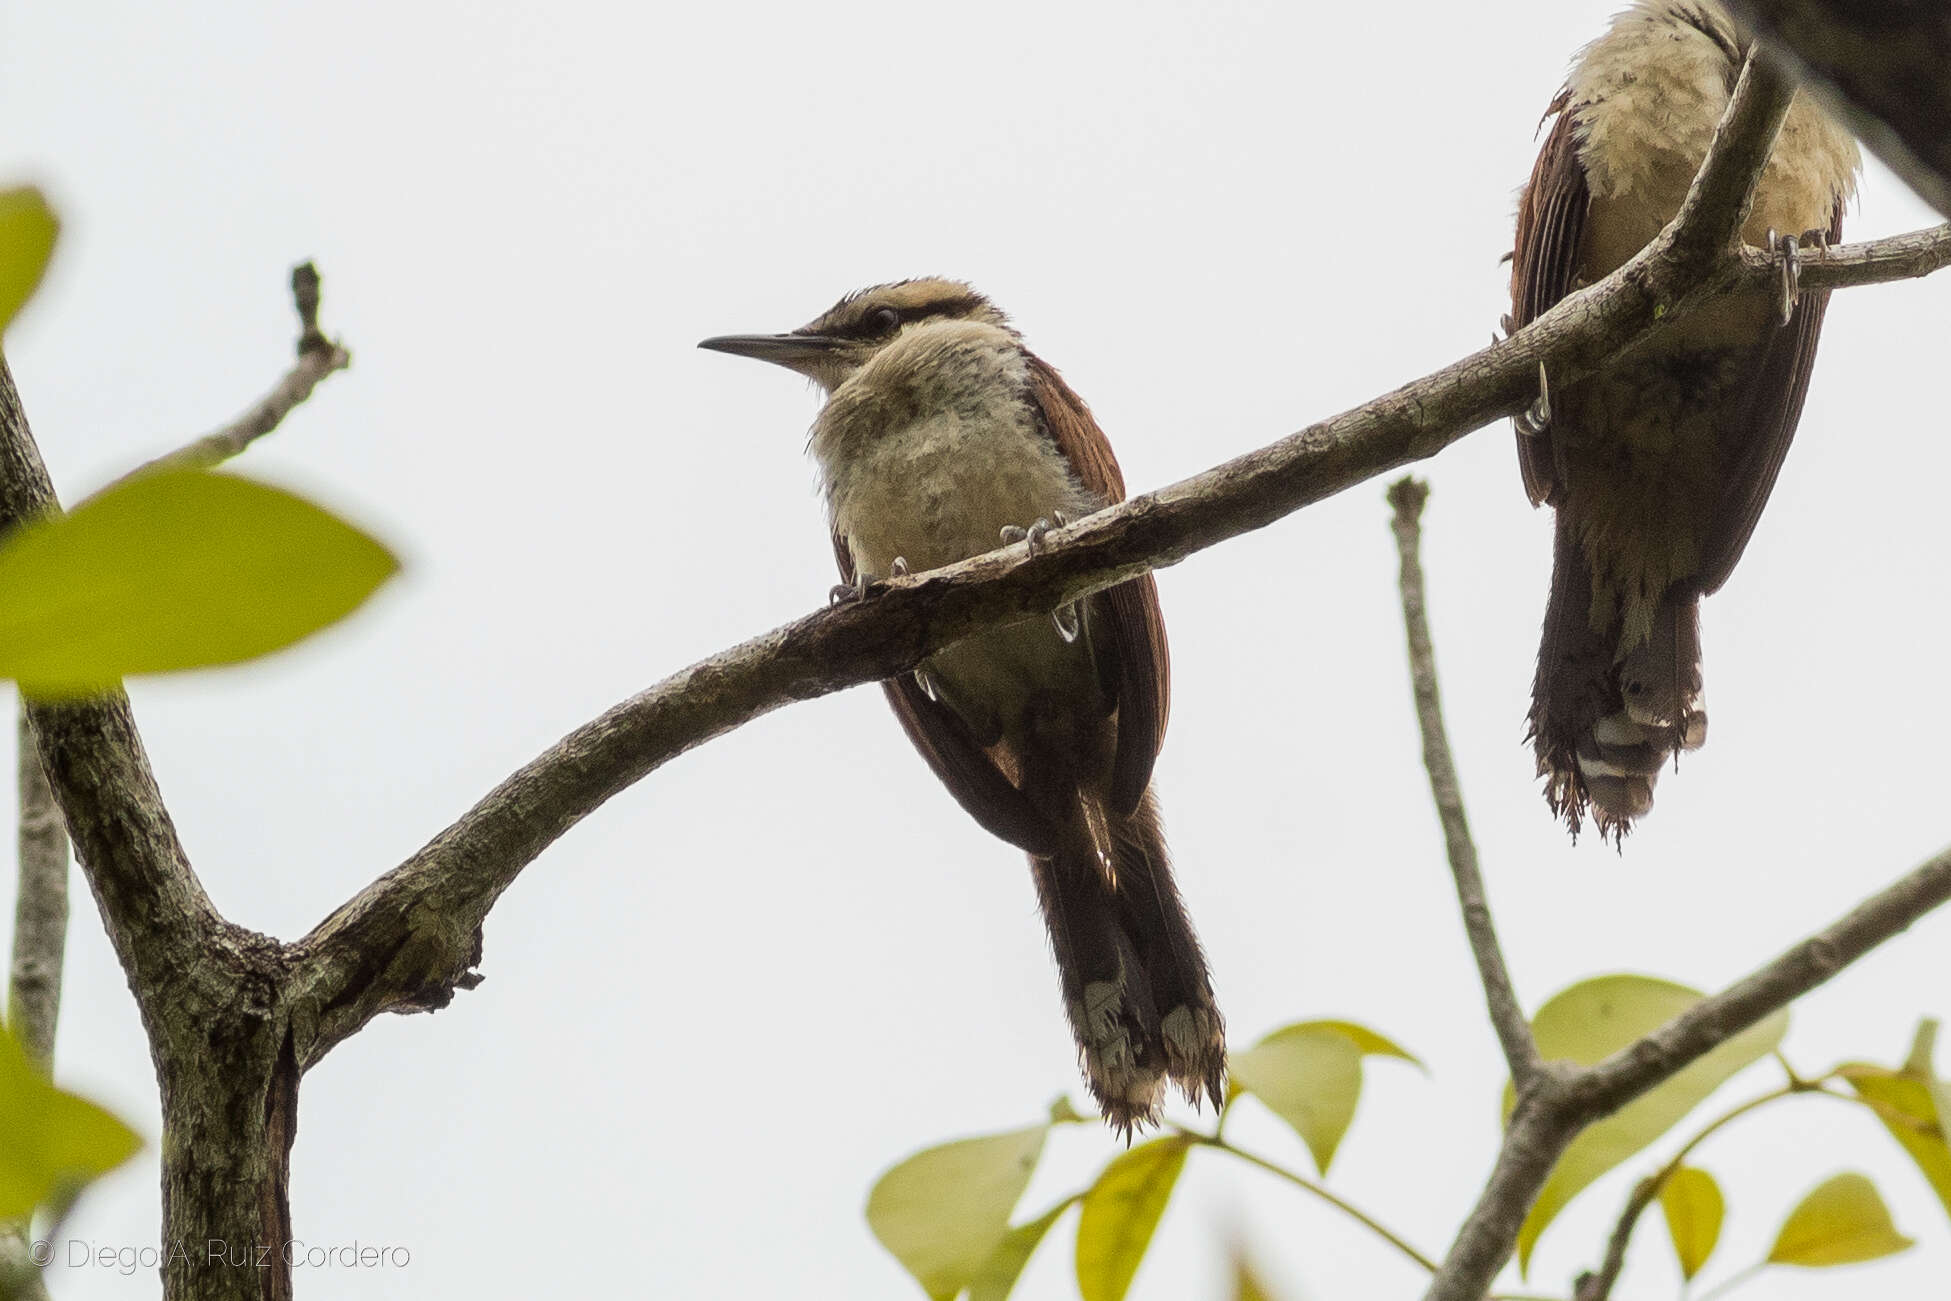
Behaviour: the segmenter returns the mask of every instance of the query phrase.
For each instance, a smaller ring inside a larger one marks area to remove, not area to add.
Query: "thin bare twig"
[[[313,264],[307,261],[294,268],[290,282],[302,330],[296,344],[297,362],[264,397],[234,421],[138,467],[123,479],[158,469],[209,468],[235,457],[260,438],[274,431],[295,408],[307,400],[319,383],[333,373],[350,367],[350,352],[324,334],[318,325],[321,279]]]
[[[1417,716],[1422,739],[1424,762],[1444,838],[1468,940],[1477,965],[1490,1017],[1504,1052],[1515,1088],[1522,1094],[1542,1068],[1537,1046],[1515,990],[1497,937],[1443,721],[1420,562],[1420,517],[1429,492],[1426,482],[1407,475],[1392,485],[1387,493],[1400,559],[1400,591]]]
[[[1560,1154],[1581,1129],[1600,1114],[1571,1103],[1566,1091],[1585,1073],[1558,1063],[1533,1073],[1530,1089],[1519,1093],[1496,1164],[1485,1187],[1426,1295],[1426,1301],[1478,1301],[1510,1256],[1519,1227]],[[1746,62],[1681,211],[1648,250],[1664,245],[1725,264],[1752,203],[1754,189],[1794,95],[1794,84],[1751,56]],[[1551,318],[1549,313],[1515,338]],[[1643,251],[1623,272],[1648,255]]]

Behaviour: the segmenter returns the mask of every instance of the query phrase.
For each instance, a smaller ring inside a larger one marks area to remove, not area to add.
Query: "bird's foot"
[[[1516,418],[1515,423],[1519,433],[1529,438],[1541,437],[1548,428],[1551,417],[1551,407],[1547,373],[1544,364],[1540,362],[1538,372],[1539,385],[1537,399]]]
[[[875,587],[881,585],[881,581],[862,571],[856,573],[851,584],[837,584],[830,588],[828,598],[830,606],[864,601]],[[905,558],[896,556],[890,566],[890,577],[906,577],[910,570]]]
[[[1048,517],[1040,517],[1027,528],[1014,525],[1004,525],[999,532],[1004,545],[1025,542],[1031,555],[1037,554],[1041,549],[1044,538],[1053,530],[1067,526],[1070,521],[1064,512],[1052,511]],[[1081,634],[1082,626],[1081,608],[1074,601],[1052,612],[1052,621],[1065,643],[1074,643]]]
[[[1054,511],[1048,516],[1039,518],[1026,528],[1015,525],[1004,525],[999,531],[1001,540],[1006,546],[1024,541],[1032,555],[1037,554],[1041,548],[1043,540],[1048,533],[1069,523],[1068,517],[1062,511]]]
[[[1799,298],[1799,281],[1801,240],[1792,235],[1779,235],[1771,228],[1766,232],[1770,251],[1778,259],[1779,275],[1777,304],[1780,323],[1786,325],[1791,319]]]

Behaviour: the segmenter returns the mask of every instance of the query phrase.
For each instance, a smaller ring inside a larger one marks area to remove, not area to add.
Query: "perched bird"
[[[1109,1122],[1122,1131],[1157,1119],[1168,1078],[1193,1102],[1223,1103],[1224,1031],[1203,955],[1174,883],[1150,775],[1167,725],[1168,650],[1155,584],[1144,575],[1050,615],[1018,620],[952,644],[883,687],[904,731],[951,793],[986,830],[1027,851],[1087,1084]],[[1027,349],[1000,309],[964,283],[929,277],[866,288],[791,334],[716,337],[699,346],[781,365],[814,380],[828,395],[809,438],[824,481],[834,551],[847,591],[864,593],[870,580],[938,567],[995,549],[1124,499],[1124,483],[1112,450],[1084,403],[1048,364]]]
[[[1655,778],[1668,757],[1701,746],[1707,736],[1697,606],[1725,582],[1746,545],[1778,473],[1801,412],[1828,295],[1811,291],[1794,298],[1764,293],[1733,294],[1692,314],[1664,338],[1572,385],[1549,387],[1538,409],[1517,421],[1520,465],[1530,500],[1556,508],[1554,567],[1528,723],[1548,804],[1576,835],[1588,810],[1601,834],[1617,841],[1651,805]],[[1519,203],[1509,327],[1526,325],[1569,293],[1614,271],[1651,240],[1680,208],[1743,66],[1748,39],[1712,0],[1640,0],[1582,53],[1546,116],[1557,116]],[[1743,240],[1762,246],[1777,232],[1819,242],[1837,239],[1860,159],[1855,145],[1805,94],[1797,94],[1759,184]]]

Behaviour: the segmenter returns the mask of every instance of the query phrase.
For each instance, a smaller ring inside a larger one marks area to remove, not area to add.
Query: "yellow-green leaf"
[[[1853,1064],[1840,1068],[1839,1073],[1862,1099],[1872,1104],[1872,1110],[1925,1176],[1947,1211],[1951,1213],[1951,1145],[1947,1145],[1945,1131],[1930,1079],[1867,1064]]]
[[[1913,1043],[1903,1068],[1904,1072],[1924,1078],[1932,1078],[1934,1074],[1934,1047],[1940,1023],[1934,1018],[1927,1017],[1921,1019],[1913,1037]]]
[[[1732,1075],[1776,1049],[1787,1030],[1789,1013],[1784,1008],[1719,1046],[1660,1085],[1582,1132],[1562,1155],[1520,1229],[1517,1247],[1521,1272],[1543,1231],[1569,1202],[1590,1183],[1660,1137]],[[1615,975],[1579,982],[1548,1001],[1538,1012],[1532,1026],[1543,1058],[1591,1065],[1636,1041],[1687,1010],[1702,997],[1698,992],[1670,982],[1641,976]],[[1506,1085],[1503,1114],[1508,1118],[1515,1096]]]
[[[881,1242],[937,1301],[946,1301],[968,1286],[1010,1232],[1008,1220],[1040,1157],[1049,1126],[1041,1124],[1024,1129],[959,1141],[923,1150],[886,1171],[874,1185],[865,1210],[869,1225]]]
[[[1365,1055],[1397,1057],[1427,1071],[1427,1067],[1420,1059],[1380,1033],[1358,1023],[1335,1019],[1324,1019],[1299,1024],[1337,1031],[1350,1038]]]
[[[1059,1203],[1037,1219],[1011,1228],[977,1272],[968,1289],[968,1301],[1005,1301],[1034,1252],[1055,1222],[1080,1197],[1073,1196]]]
[[[0,1220],[21,1218],[54,1197],[70,1197],[82,1186],[126,1161],[141,1147],[141,1140],[129,1127],[103,1108],[53,1086],[36,1071],[9,1030],[0,1026]]]
[[[1138,1269],[1185,1162],[1190,1140],[1182,1135],[1154,1140],[1125,1152],[1109,1165],[1083,1199],[1076,1246],[1076,1274],[1083,1301],[1122,1301]]]
[[[1067,1094],[1060,1094],[1053,1100],[1048,1109],[1050,1124],[1088,1123],[1096,1118],[1085,1115],[1077,1110]]]
[[[1233,1290],[1233,1301],[1273,1301],[1274,1293],[1266,1285],[1248,1258],[1244,1250],[1236,1247],[1232,1256]]]
[[[4,332],[38,287],[53,253],[59,230],[59,221],[39,190],[31,187],[0,189],[0,335]]]
[[[1310,1021],[1293,1024],[1272,1032],[1251,1048],[1233,1054],[1228,1071],[1238,1090],[1253,1094],[1299,1133],[1321,1172],[1325,1173],[1353,1118],[1363,1084],[1361,1058],[1369,1054],[1394,1056],[1422,1066],[1416,1058],[1376,1032],[1346,1021]]]
[[[1660,1186],[1659,1199],[1684,1280],[1691,1280],[1705,1264],[1716,1247],[1724,1216],[1724,1199],[1714,1178],[1704,1170],[1681,1166]]]
[[[1769,1263],[1817,1267],[1862,1262],[1894,1254],[1915,1244],[1897,1231],[1886,1206],[1871,1181],[1859,1173],[1845,1173],[1834,1176],[1809,1193],[1786,1219],[1768,1256]]]
[[[126,674],[170,671],[245,661],[288,645],[346,616],[399,568],[393,554],[370,537],[299,496],[251,480],[200,470],[172,470],[138,476],[80,504],[72,513],[27,524],[0,542],[0,677],[14,677],[28,694],[53,698],[87,694],[111,687]]]

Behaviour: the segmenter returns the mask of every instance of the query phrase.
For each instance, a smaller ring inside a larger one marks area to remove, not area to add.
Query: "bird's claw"
[[[863,571],[856,573],[852,582],[835,585],[829,589],[828,600],[830,607],[865,600],[878,581]],[[905,558],[896,556],[890,565],[890,577],[906,577],[910,570]]]
[[[1527,437],[1540,437],[1547,431],[1551,417],[1551,408],[1547,374],[1544,364],[1540,362],[1538,372],[1539,385],[1537,399],[1517,417],[1516,424],[1519,432]]]
[[[1778,310],[1780,323],[1786,325],[1791,319],[1799,298],[1800,240],[1794,235],[1779,235],[1770,227],[1767,236],[1771,252],[1779,259],[1780,277],[1779,281]]]
[[[1032,556],[1039,551],[1044,538],[1049,532],[1067,525],[1069,521],[1064,512],[1054,511],[1047,517],[1040,517],[1027,528],[1015,525],[1004,525],[999,531],[1002,542],[1006,545],[1025,542]]]

